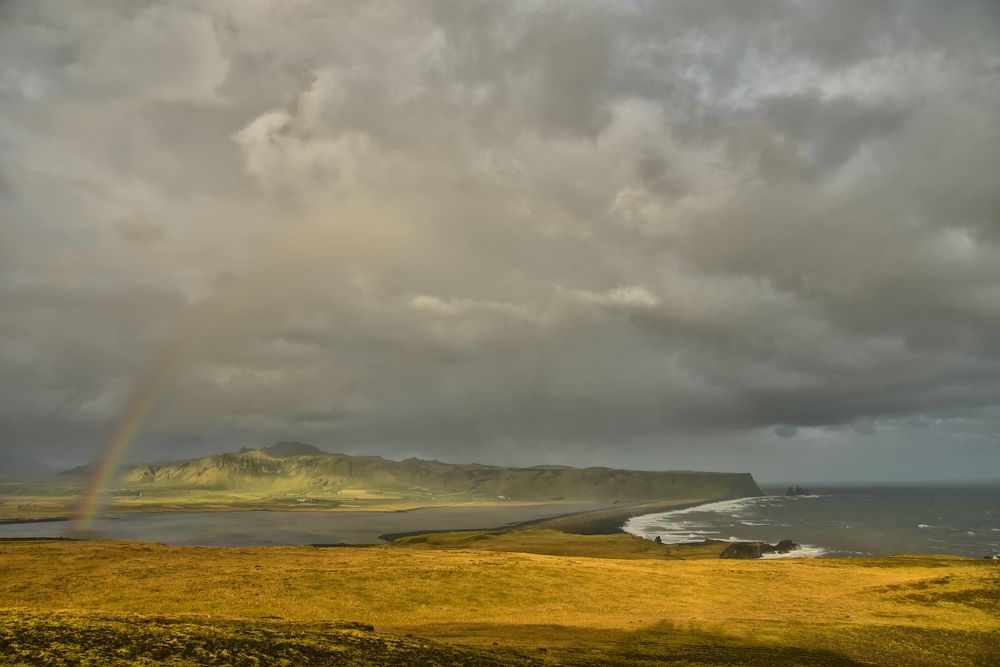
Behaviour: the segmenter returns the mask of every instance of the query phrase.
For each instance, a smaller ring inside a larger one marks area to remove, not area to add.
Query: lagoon
[[[431,507],[400,511],[234,511],[131,513],[110,515],[93,520],[91,528],[95,536],[109,539],[145,541],[171,545],[204,546],[281,546],[311,544],[370,544],[384,542],[381,535],[425,531],[470,530],[494,528],[571,513],[600,509],[607,504],[546,503],[548,504]],[[0,538],[47,537],[71,536],[71,521],[41,521],[0,525]]]

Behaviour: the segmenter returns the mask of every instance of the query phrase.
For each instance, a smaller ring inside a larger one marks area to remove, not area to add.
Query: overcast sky
[[[179,458],[296,438],[333,451],[524,465],[541,463],[748,471],[766,481],[998,478],[1000,465],[1000,3],[955,1],[399,2],[224,1],[154,2],[0,2],[0,450],[65,466],[98,458],[134,392],[161,377],[164,389],[128,456],[133,460]]]

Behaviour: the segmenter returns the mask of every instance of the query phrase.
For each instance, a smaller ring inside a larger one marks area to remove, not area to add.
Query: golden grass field
[[[792,665],[1000,665],[1000,564],[993,561],[933,557],[743,561],[719,560],[711,550],[668,549],[630,536],[576,536],[549,530],[527,529],[500,534],[483,532],[422,536],[375,547],[202,548],[105,541],[10,541],[0,543],[0,661],[29,664],[161,664],[173,660],[178,664],[363,664]],[[372,625],[375,630],[343,625],[343,621]]]

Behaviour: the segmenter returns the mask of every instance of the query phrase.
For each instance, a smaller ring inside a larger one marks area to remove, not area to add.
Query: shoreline
[[[586,512],[574,513],[548,519],[535,520],[523,522],[522,525],[533,525],[537,527],[553,529],[572,534],[583,535],[599,535],[628,534],[622,527],[631,518],[644,515],[690,508],[706,504],[733,499],[728,497],[712,499],[681,499],[647,502]]]
[[[380,508],[376,506],[348,507],[273,506],[269,507],[227,507],[219,506],[205,507],[185,506],[150,509],[123,509],[106,513],[103,518],[116,518],[127,515],[149,514],[154,515],[162,514],[268,512],[321,513],[344,513],[357,512],[389,514],[413,512],[417,510],[453,508],[457,509],[519,507],[574,505],[584,504],[585,501],[525,501],[486,502],[478,501],[438,504],[423,504],[406,507]],[[629,515],[625,519],[642,514],[683,508],[730,499],[725,498],[692,501],[679,504],[670,500],[621,505],[611,502],[607,506],[592,510],[583,510],[515,523],[517,526],[597,513],[625,511],[638,507],[651,507],[650,511]],[[0,525],[8,525],[73,521],[74,515],[60,515],[49,517],[34,517],[0,518]],[[611,534],[622,530],[615,531],[594,534]]]
[[[73,521],[73,516],[58,516],[56,517],[30,518],[20,518],[0,519],[0,525],[11,525],[31,523],[40,523],[66,521]]]
[[[256,506],[218,505],[199,506],[195,504],[170,507],[160,506],[150,509],[126,507],[104,513],[103,518],[117,518],[127,515],[147,514],[194,513],[284,512],[305,513],[334,513],[367,512],[388,514],[412,512],[418,510],[452,508],[489,508],[508,507],[576,505],[583,503],[562,500],[554,501],[474,501],[436,504],[416,504],[412,506],[382,508],[376,505],[346,506],[316,506],[307,504],[283,506]],[[16,517],[0,518],[0,525],[7,525],[69,521],[74,521],[75,515],[60,515],[49,517]]]
[[[623,529],[624,523],[632,517],[661,512],[683,509],[732,498],[717,498],[713,499],[677,499],[619,505],[612,504],[598,509],[582,510],[510,523],[499,526],[459,530],[433,529],[384,533],[376,537],[383,543],[389,543],[397,539],[421,535],[460,532],[475,530],[503,533],[529,527],[554,530],[576,535],[604,535],[627,534]],[[209,510],[179,509],[121,512],[116,514],[147,514],[215,512],[249,512],[258,511],[271,512],[336,513],[359,510],[355,508],[273,508],[213,508]],[[551,505],[555,510],[560,505],[575,504],[564,501],[548,502],[515,501],[500,503],[462,503],[435,505],[424,505],[408,508],[377,509],[369,508],[360,511],[390,514],[410,512],[419,509],[432,509],[481,507],[532,506]],[[40,523],[53,523],[73,520],[72,516],[0,519],[0,525],[14,525]]]
[[[487,532],[505,533],[527,527],[555,530],[573,535],[604,535],[627,534],[622,527],[625,522],[632,517],[661,512],[683,509],[734,498],[718,498],[716,499],[679,499],[631,504],[577,512],[543,518],[527,520],[497,527],[474,529]],[[383,534],[377,537],[389,543],[405,537],[468,531],[438,530],[419,530]]]

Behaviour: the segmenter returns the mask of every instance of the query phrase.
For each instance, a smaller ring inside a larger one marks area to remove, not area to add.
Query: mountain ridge
[[[122,470],[121,483],[131,488],[226,490],[250,490],[274,493],[287,491],[333,498],[368,493],[410,497],[460,496],[469,499],[494,499],[529,501],[562,500],[636,501],[694,497],[709,498],[742,497],[762,494],[751,474],[676,470],[644,471],[597,467],[579,468],[567,466],[547,465],[519,468],[472,463],[455,464],[411,458],[401,461],[375,456],[359,456],[327,452],[306,443],[283,441],[271,446],[191,459],[132,465]]]

